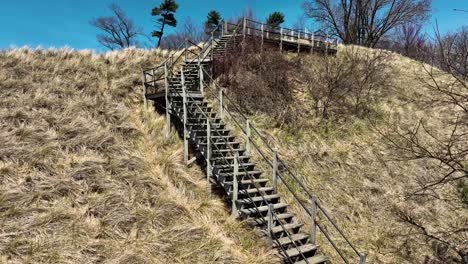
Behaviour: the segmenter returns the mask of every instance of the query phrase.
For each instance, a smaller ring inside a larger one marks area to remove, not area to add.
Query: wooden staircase
[[[360,264],[365,264],[367,255],[361,252],[352,244],[327,211],[320,203],[305,187],[299,179],[262,137],[256,129],[252,127],[269,153],[265,154],[251,140],[251,127],[248,118],[235,106],[237,114],[244,119],[237,121],[223,104],[223,91],[213,78],[213,65],[219,59],[238,48],[238,44],[245,40],[247,34],[257,37],[261,34],[262,45],[265,38],[276,43],[283,51],[283,43],[291,39],[291,35],[297,37],[293,42],[298,53],[302,51],[304,41],[312,37],[309,48],[311,52],[315,50],[324,54],[336,54],[336,46],[331,45],[328,39],[314,39],[315,35],[308,35],[300,32],[283,34],[283,28],[279,30],[280,34],[264,31],[265,25],[249,26],[247,19],[243,19],[243,24],[235,24],[223,23],[223,28],[219,27],[214,30],[210,39],[201,46],[186,40],[184,50],[175,52],[162,65],[143,71],[145,108],[148,100],[154,100],[157,107],[166,112],[167,132],[168,136],[172,124],[179,128],[184,140],[184,159],[187,165],[195,161],[206,170],[208,186],[217,186],[231,206],[232,215],[245,221],[261,235],[269,238],[272,246],[276,248],[286,263],[326,263],[330,259],[320,253],[316,240],[316,236],[319,230],[345,264],[354,262],[357,258]],[[308,230],[304,231],[304,225],[298,221],[296,215],[288,211],[288,204],[283,201],[277,187],[280,180],[285,187],[293,203],[302,209],[296,212],[310,219]],[[242,136],[246,136],[245,142],[234,135],[225,120],[225,113],[231,115],[232,124],[240,128]],[[213,98],[208,99],[205,91],[208,87],[214,95],[219,91],[219,105],[212,107]],[[337,242],[327,230],[335,232],[344,244],[338,246]],[[271,168],[273,173],[271,180],[261,168]],[[255,146],[257,156],[253,157],[251,144]],[[192,149],[193,158],[189,160],[189,149]],[[246,127],[240,127],[239,122],[246,122]],[[265,157],[274,155],[273,162]],[[347,253],[340,248],[347,247]],[[214,37],[215,31],[219,37]],[[239,28],[243,28],[241,35]],[[292,189],[291,182],[295,185]]]
[[[282,202],[280,195],[272,186],[270,180],[263,177],[263,172],[256,168],[256,163],[252,161],[244,146],[232,135],[230,130],[200,92],[190,90],[190,96],[186,96],[186,124],[188,140],[195,150],[196,157],[200,160],[206,160],[208,156],[208,150],[207,123],[210,122],[210,143],[212,150],[210,156],[211,170],[210,181],[223,189],[228,199],[236,198],[233,202],[236,211],[235,215],[245,220],[261,234],[265,236],[271,236],[272,245],[279,249],[286,262],[293,263],[325,263],[328,259],[318,253],[318,246],[309,241],[309,235],[302,230],[303,224],[297,222],[294,215],[288,212],[288,204]],[[187,84],[199,83],[199,67],[197,62],[185,62],[182,67],[184,74],[183,79],[180,72],[175,74],[169,81],[171,113],[183,124],[184,116],[183,103],[184,99],[182,87]],[[223,48],[224,41],[219,41],[220,53],[224,52]],[[269,219],[273,215],[270,225],[271,235],[267,232]],[[241,169],[235,173],[235,163]],[[202,165],[207,168],[207,161]]]

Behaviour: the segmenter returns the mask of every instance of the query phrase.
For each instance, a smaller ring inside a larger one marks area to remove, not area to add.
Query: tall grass
[[[168,141],[164,136],[164,119],[152,110],[143,112],[141,96],[141,69],[160,63],[165,51],[147,51],[135,49],[99,54],[88,51],[75,51],[68,49],[33,49],[25,48],[0,51],[0,262],[5,263],[244,263],[270,263],[274,257],[272,251],[232,217],[221,200],[207,197],[205,177],[197,167],[185,168],[182,157],[182,143],[174,133]]]

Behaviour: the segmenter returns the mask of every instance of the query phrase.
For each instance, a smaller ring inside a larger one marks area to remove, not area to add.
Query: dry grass
[[[141,109],[141,68],[157,64],[164,52],[132,49],[98,55],[88,51],[24,49],[0,51],[0,263],[248,263],[271,263],[272,252],[240,223],[232,218],[221,200],[207,197],[205,177],[197,167],[187,169],[182,160],[182,144],[174,133],[169,140],[164,138],[164,118],[151,111],[146,112]]]
[[[340,226],[358,248],[367,252],[371,263],[422,263],[433,257],[434,249],[431,242],[420,237],[407,236],[408,228],[400,222],[394,209],[413,210],[424,217],[424,223],[429,224],[431,231],[440,230],[450,226],[462,226],[468,224],[468,211],[464,208],[445,207],[438,199],[409,201],[405,200],[405,195],[415,187],[417,182],[416,176],[423,175],[429,169],[425,162],[392,162],[393,153],[384,142],[379,132],[388,129],[389,124],[404,127],[412,126],[423,116],[433,129],[444,130],[441,120],[450,117],[451,110],[446,108],[428,108],[418,104],[413,99],[428,95],[420,82],[423,71],[419,63],[395,54],[391,54],[387,66],[392,69],[392,77],[386,97],[376,107],[377,114],[368,119],[351,118],[346,122],[322,123],[311,115],[303,122],[301,130],[276,126],[274,118],[265,114],[255,114],[251,116],[252,122],[278,150],[282,157],[292,166],[309,190],[318,196],[322,203],[335,217]],[[299,89],[295,105],[306,108],[306,104],[313,105],[307,98],[307,92]],[[447,186],[443,193],[443,199],[452,199],[459,194],[455,186]],[[329,256],[333,256],[333,250],[321,236],[320,244],[323,251]],[[356,48],[341,46],[338,58],[347,49]],[[301,59],[310,61],[315,58],[307,56]],[[286,194],[286,188],[280,187],[282,194]],[[375,52],[363,48],[363,52]],[[286,195],[286,199],[293,200]]]

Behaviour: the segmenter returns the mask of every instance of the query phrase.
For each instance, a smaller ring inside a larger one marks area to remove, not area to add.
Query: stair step
[[[262,206],[255,208],[245,208],[240,210],[240,213],[247,216],[255,215],[259,213],[262,215],[265,215],[268,211],[268,206],[266,205],[264,206]],[[287,208],[288,204],[282,203],[276,203],[278,204],[274,204],[274,210],[281,210]],[[258,208],[258,212],[257,209]]]
[[[261,179],[253,179],[243,180],[239,181],[239,185],[243,185],[260,184],[264,184],[268,182],[270,180],[263,178]],[[233,182],[231,181],[227,181],[223,183],[225,184],[223,185],[228,186],[232,186],[233,184]],[[241,189],[241,187],[238,188]]]
[[[298,264],[308,264],[306,263],[313,264],[323,264],[327,262],[328,262],[329,259],[326,257],[322,255],[315,255],[315,256],[307,258],[307,262],[304,260],[302,260],[298,262],[295,263]]]
[[[283,213],[281,214],[276,214],[276,216],[273,220],[274,222],[278,220],[283,222],[284,223],[290,223],[292,220],[294,216],[293,214],[289,213]],[[256,225],[266,225],[268,220],[268,218],[266,215],[265,217],[261,217],[253,219],[252,222]]]
[[[241,199],[236,201],[237,203],[244,204],[250,204],[256,202],[269,201],[274,199],[278,199],[280,198],[279,194],[270,194],[272,195],[258,196],[247,198]]]
[[[245,180],[246,181],[250,181],[250,177],[256,180],[259,180],[259,178],[263,172],[261,171],[244,171],[241,166],[239,169],[238,176],[241,178],[246,177]],[[223,172],[218,173],[218,174],[221,178],[227,180],[228,178],[230,183],[231,182],[235,173],[231,172],[227,173]],[[261,180],[267,180],[264,182],[268,182],[268,179],[263,179]],[[260,182],[263,183],[263,181]]]
[[[293,241],[297,244],[295,245],[302,244],[302,242],[307,241],[309,237],[310,236],[304,233],[296,233],[298,234],[294,234],[277,239],[273,241],[276,247],[281,246],[284,248],[291,245],[292,246],[294,245]]]
[[[276,226],[272,228],[272,233],[275,234],[283,232],[292,230],[301,228],[303,225],[304,224],[296,223],[288,223],[290,224],[285,224]]]
[[[286,253],[289,257],[293,258],[301,255],[301,252],[306,256],[307,253],[314,251],[317,249],[317,246],[309,243],[309,244],[304,245],[300,246],[297,248],[292,248],[286,251]]]
[[[214,165],[214,168],[221,170],[231,170],[231,172],[234,168],[234,164],[232,163],[230,164],[224,164]],[[245,167],[250,168],[256,165],[255,163],[240,163],[239,166],[239,168],[241,168]]]
[[[243,196],[252,195],[250,196],[262,195],[270,193],[274,192],[273,191],[273,187],[263,187],[259,188],[255,188],[245,189],[239,190],[238,196]],[[232,192],[229,192],[229,197],[233,198],[232,197]]]

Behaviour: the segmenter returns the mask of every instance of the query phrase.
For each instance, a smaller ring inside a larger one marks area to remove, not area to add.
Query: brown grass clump
[[[181,142],[174,133],[168,141],[164,137],[164,118],[151,111],[143,112],[141,98],[141,69],[161,62],[163,53],[158,51],[146,51],[135,49],[99,54],[88,51],[23,49],[0,51],[0,263],[234,263],[270,263],[272,253],[237,221],[231,218],[221,200],[208,198],[203,173],[196,167],[187,169],[182,160]]]
[[[301,118],[300,130],[290,125],[278,126],[276,116],[261,112],[254,112],[250,116],[252,122],[278,151],[283,159],[291,166],[309,190],[318,197],[324,207],[330,211],[340,226],[357,247],[369,254],[368,260],[372,263],[444,263],[443,259],[459,260],[455,254],[441,247],[432,240],[420,235],[420,231],[401,221],[401,211],[409,212],[418,217],[417,221],[426,224],[429,233],[440,235],[439,230],[447,230],[451,227],[465,228],[468,221],[467,207],[446,206],[448,201],[460,199],[462,188],[454,184],[443,187],[435,198],[408,199],[408,194],[416,188],[421,175],[427,175],[434,165],[427,161],[397,160],[395,151],[387,145],[381,132],[390,129],[412,127],[423,118],[434,133],[446,133],[443,120],[454,119],[453,110],[447,107],[428,107],[417,102],[431,95],[421,82],[425,73],[419,62],[397,55],[364,48],[341,46],[336,58],[318,58],[309,55],[293,56],[292,60],[298,62],[296,71],[308,65],[314,74],[308,83],[304,81],[308,76],[298,74],[290,76],[296,83],[294,87],[294,97],[291,104],[307,113],[307,118]],[[332,88],[336,76],[343,77],[340,88],[346,89],[353,85],[356,89],[350,91],[349,97],[339,99],[327,118],[323,118],[323,99],[320,109],[317,105],[317,98],[324,96],[327,88]],[[350,52],[365,56],[363,62],[377,63],[377,72],[371,76],[361,75],[364,71],[343,66]],[[322,252],[339,262],[339,258],[325,239],[320,235],[319,242]],[[352,105],[358,106],[355,95],[371,95],[365,106],[354,113]],[[287,189],[280,184],[280,192],[300,216],[300,211],[292,198],[287,196]],[[467,230],[452,236],[466,246]],[[317,74],[324,74],[332,79],[318,83]],[[370,79],[372,83],[348,83],[352,81],[366,80],[358,77]],[[313,64],[326,61],[336,68]],[[386,59],[379,61],[372,60],[373,56],[382,56]],[[324,67],[333,74],[321,72]],[[337,68],[344,70],[333,75]],[[338,240],[338,245],[345,245],[342,240]],[[351,257],[351,250],[344,250]],[[443,258],[438,255],[447,254]]]

